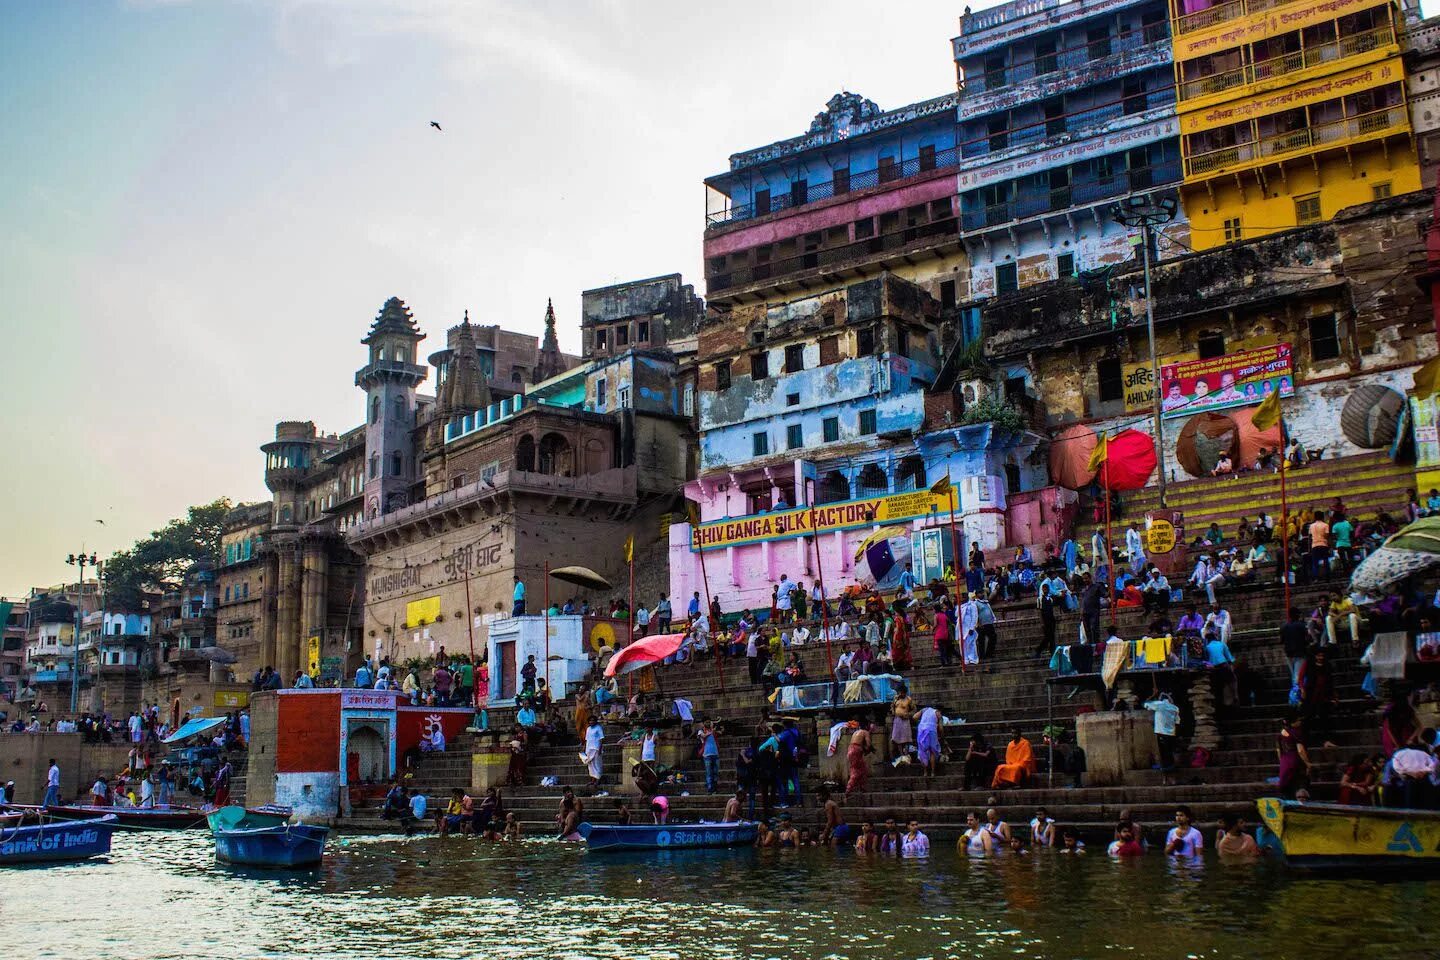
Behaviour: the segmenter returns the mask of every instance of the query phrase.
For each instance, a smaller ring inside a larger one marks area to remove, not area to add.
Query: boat
[[[758,823],[742,821],[735,823],[710,823],[654,825],[618,825],[583,823],[577,829],[590,850],[605,851],[721,848],[752,845],[756,838]]]
[[[91,820],[106,816],[114,816],[117,827],[129,829],[161,829],[166,830],[195,828],[205,824],[208,812],[197,807],[170,805],[151,807],[126,807],[83,805],[76,804],[48,806],[9,805],[5,808],[8,813],[18,811],[41,815],[60,820]]]
[[[7,865],[80,861],[108,853],[111,848],[111,837],[116,824],[114,816],[107,815],[98,818],[78,821],[55,821],[29,826],[0,829],[0,865]]]
[[[1440,811],[1362,806],[1263,798],[1256,802],[1262,824],[1257,838],[1262,848],[1281,857],[1289,867],[1311,870],[1339,869],[1440,870]]]
[[[214,830],[216,860],[234,865],[283,868],[298,868],[318,865],[322,858],[324,845],[329,832],[328,827],[305,824],[286,825]]]
[[[291,808],[282,806],[265,806],[254,808],[246,808],[236,805],[231,805],[215,810],[208,815],[207,822],[212,833],[222,829],[231,830],[248,828],[280,826],[287,823],[292,813]]]

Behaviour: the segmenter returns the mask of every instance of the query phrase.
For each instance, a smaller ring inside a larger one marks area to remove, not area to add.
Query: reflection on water
[[[1043,854],[982,862],[964,860],[942,845],[929,863],[871,860],[823,850],[590,855],[580,846],[532,840],[518,846],[488,845],[466,838],[337,838],[322,869],[309,874],[281,874],[217,866],[203,831],[180,834],[117,835],[110,861],[0,872],[0,925],[6,956],[82,958],[309,957],[342,958],[637,958],[878,958],[983,957],[1093,958],[1122,953],[1133,958],[1392,958],[1434,955],[1432,915],[1440,882],[1296,879],[1271,866],[1179,865],[1156,854],[1136,863]]]

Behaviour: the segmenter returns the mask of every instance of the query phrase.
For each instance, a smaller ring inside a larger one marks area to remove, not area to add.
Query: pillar
[[[258,646],[258,667],[274,666],[276,658],[276,606],[278,597],[279,569],[278,561],[273,552],[266,553],[263,566]]]
[[[297,648],[299,661],[297,669],[308,669],[308,646],[310,637],[320,637],[323,648],[327,623],[328,566],[328,555],[323,541],[311,538],[303,542],[302,573],[302,604],[301,629]]]
[[[301,567],[297,559],[295,543],[286,543],[279,546],[279,563],[277,579],[276,630],[276,669],[280,672],[282,683],[289,685],[298,666],[297,655],[300,633]]]
[[[1220,746],[1220,737],[1215,715],[1215,700],[1211,675],[1206,674],[1197,678],[1190,688],[1190,702],[1194,720],[1194,731],[1191,741],[1191,746],[1203,747],[1212,751]]]

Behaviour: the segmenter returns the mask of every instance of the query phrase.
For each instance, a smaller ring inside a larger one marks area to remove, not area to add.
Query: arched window
[[[391,475],[397,477],[403,475],[403,455],[399,452],[393,452],[391,462]]]
[[[896,486],[897,491],[909,491],[918,490],[926,487],[926,472],[922,458],[916,455],[906,457],[901,460],[897,471]]]
[[[828,472],[821,480],[816,489],[816,498],[818,503],[827,503],[838,502],[850,499],[851,494],[849,481],[839,470]]]
[[[539,444],[539,457],[538,472],[546,474],[564,476],[572,476],[574,472],[573,467],[573,458],[569,443],[563,436],[552,432],[543,436]]]
[[[380,417],[381,405],[380,398],[377,396],[371,399],[370,422],[373,424],[378,423]]]
[[[532,437],[526,433],[518,440],[516,447],[515,460],[516,470],[523,472],[534,472],[535,466],[535,445]]]
[[[393,405],[394,409],[394,415],[397,421],[404,422],[407,412],[405,398],[401,396],[394,397]]]
[[[877,496],[889,492],[889,484],[884,471],[880,466],[874,463],[870,463],[863,468],[859,475],[858,484],[860,496]]]
[[[380,459],[378,454],[372,454],[370,458],[369,475],[369,479],[376,479],[379,475],[380,463]]]

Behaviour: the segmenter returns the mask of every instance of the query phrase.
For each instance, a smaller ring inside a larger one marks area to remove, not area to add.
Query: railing
[[[1290,0],[1230,0],[1203,10],[1195,11],[1177,18],[1174,24],[1174,33],[1179,35],[1200,30],[1219,23],[1253,13],[1262,12],[1284,4]]]
[[[839,246],[808,251],[794,256],[750,265],[730,265],[713,273],[706,273],[707,286],[712,292],[846,261],[865,255],[875,255],[904,248],[923,239],[958,236],[958,218],[953,216],[892,231]]]
[[[1282,133],[1187,157],[1185,163],[1186,176],[1209,173],[1239,164],[1260,160],[1277,159],[1286,155],[1353,139],[1377,137],[1404,130],[1408,124],[1408,115],[1403,104],[1372,112]]]
[[[1180,179],[1180,164],[1172,161],[1123,171],[1103,180],[1074,183],[1070,187],[1028,192],[1004,202],[962,211],[962,227],[966,232],[981,230],[1044,213],[1061,212],[1074,206],[1087,205],[1109,198],[1170,183]]]
[[[956,166],[959,160],[958,152],[953,146],[923,157],[918,156],[889,165],[859,172],[851,172],[845,185],[837,195],[834,181],[807,185],[803,193],[793,190],[772,195],[762,203],[735,204],[724,210],[707,213],[707,227],[750,219],[887,183],[893,183],[924,173]]]
[[[1098,68],[1102,59],[1126,54],[1146,46],[1168,40],[1168,23],[1148,24],[1140,30],[1121,34],[1108,40],[1104,53],[1097,55],[1096,45],[1087,41],[1008,64],[997,70],[985,71],[964,79],[961,88],[967,97],[1054,73],[1084,66]]]
[[[1182,82],[1180,86],[1180,99],[1185,100],[1212,94],[1243,85],[1281,76],[1317,65],[1361,54],[1396,42],[1393,28],[1389,24],[1377,28],[1257,62],[1244,64],[1240,67],[1220,73]]]

